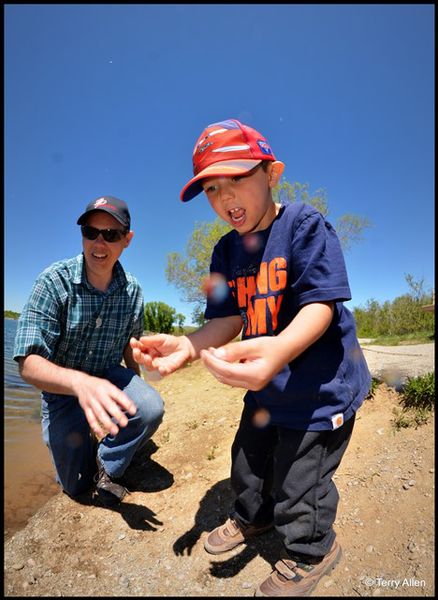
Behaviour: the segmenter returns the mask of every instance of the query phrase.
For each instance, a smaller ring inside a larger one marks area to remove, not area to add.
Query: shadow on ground
[[[176,555],[190,555],[194,546],[199,540],[204,532],[208,532],[225,522],[232,507],[234,497],[230,485],[230,478],[219,482],[210,488],[200,502],[193,527],[177,539],[173,545],[173,550]],[[210,566],[211,575],[218,578],[232,578],[257,556],[261,556],[272,566],[284,555],[283,544],[274,529],[260,536],[253,538],[246,543],[241,545],[241,551],[236,554],[238,548],[230,557],[230,553],[226,554],[227,558],[222,559],[217,555],[209,555],[215,559]]]
[[[151,438],[141,450],[136,452],[130,465],[123,476],[119,481],[131,492],[149,492],[149,493],[161,491],[172,486],[174,482],[174,478],[172,473],[151,458],[151,457],[159,448]]]
[[[151,455],[158,451],[158,446],[150,439],[141,450],[136,453],[129,467],[123,476],[117,481],[125,486],[129,492],[156,492],[172,487],[174,480],[173,474],[152,459]],[[158,527],[163,525],[154,512],[146,506],[132,503],[122,502],[115,506],[104,506],[94,491],[94,489],[72,499],[82,505],[105,507],[108,510],[119,513],[131,529],[147,531],[156,531]]]

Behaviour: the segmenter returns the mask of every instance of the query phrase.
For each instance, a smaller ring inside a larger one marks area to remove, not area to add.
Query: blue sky
[[[373,225],[345,255],[353,299],[346,306],[362,306],[372,297],[382,303],[408,292],[405,273],[432,287],[434,276],[434,4],[355,5],[245,4],[150,4],[26,4],[5,6],[5,98],[5,210],[5,308],[21,311],[37,275],[52,262],[81,252],[81,239],[76,220],[90,200],[106,194],[124,198],[130,207],[135,237],[120,260],[126,269],[136,275],[143,287],[145,301],[163,301],[190,318],[193,306],[183,303],[177,289],[165,280],[168,253],[184,251],[196,222],[210,222],[216,217],[203,194],[185,205],[179,199],[179,191],[191,176],[191,152],[198,136],[207,124],[234,117],[262,132],[269,141],[277,158],[286,163],[284,178],[327,190],[331,223],[346,212],[366,217]]]

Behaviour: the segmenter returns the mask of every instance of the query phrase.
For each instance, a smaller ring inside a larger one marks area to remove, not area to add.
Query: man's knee
[[[153,424],[157,426],[161,423],[164,413],[164,403],[159,393],[151,386],[138,376],[136,379],[135,386],[130,386],[129,395],[132,400],[137,407],[137,411],[136,415],[146,424]]]
[[[153,388],[148,386],[147,393],[143,396],[141,401],[137,404],[137,408],[141,415],[141,418],[147,423],[156,425],[158,427],[162,420],[164,415],[164,404],[162,399],[158,392]]]

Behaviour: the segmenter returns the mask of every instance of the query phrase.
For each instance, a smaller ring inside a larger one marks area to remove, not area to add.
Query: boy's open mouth
[[[232,223],[237,224],[241,223],[244,219],[246,213],[245,209],[238,207],[230,210],[229,209],[229,213]]]

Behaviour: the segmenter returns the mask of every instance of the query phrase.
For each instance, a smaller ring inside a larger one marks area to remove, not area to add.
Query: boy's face
[[[276,206],[272,200],[271,190],[279,182],[284,166],[280,161],[269,162],[266,172],[260,164],[244,175],[229,177],[210,177],[203,180],[202,185],[210,204],[219,217],[228,223],[241,235],[266,229],[272,222],[276,215]]]

